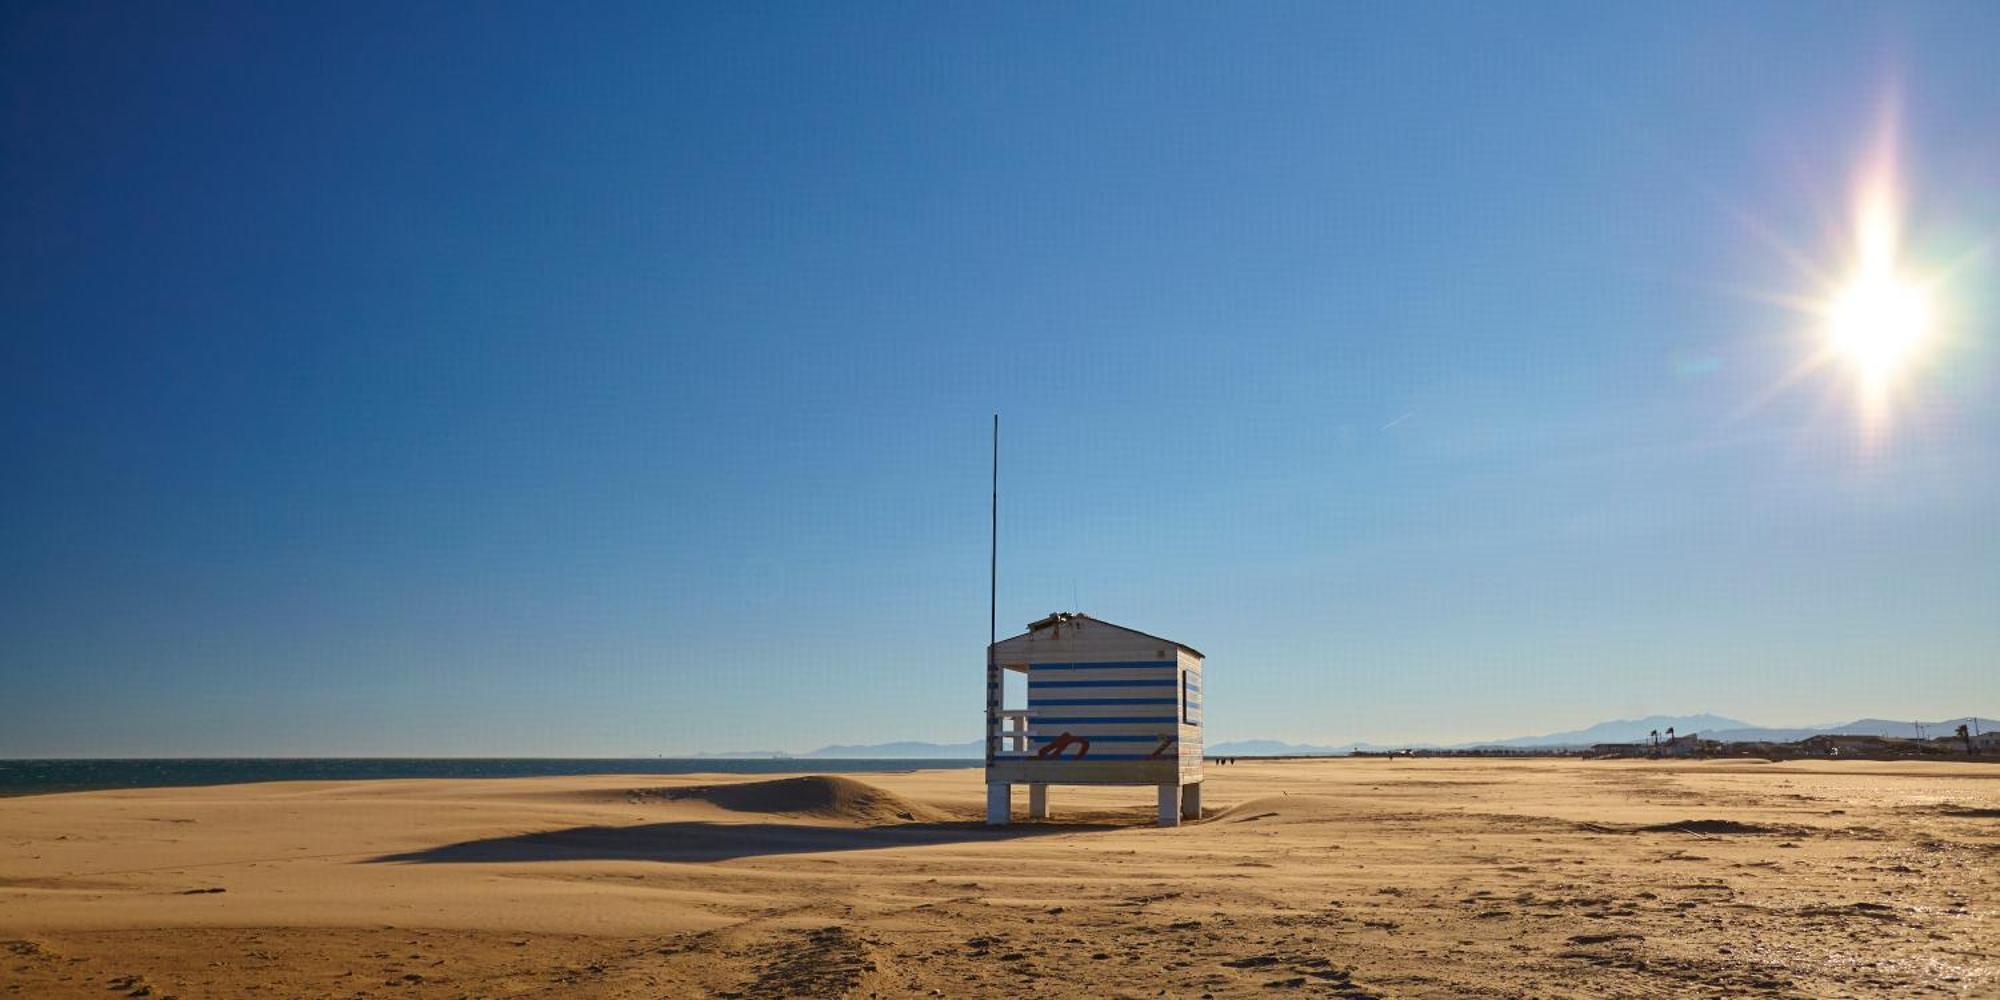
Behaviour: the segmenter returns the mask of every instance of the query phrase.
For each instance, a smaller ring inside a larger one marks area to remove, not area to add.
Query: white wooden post
[[[1048,796],[1048,785],[1043,783],[1030,783],[1029,788],[1029,817],[1036,819],[1048,819],[1050,815]]]
[[[1191,820],[1199,820],[1201,816],[1201,797],[1202,783],[1197,781],[1180,787],[1181,803],[1180,814],[1181,818]]]
[[[988,787],[986,824],[1000,826],[1008,825],[1010,819],[1011,784],[1002,782],[989,782]]]
[[[1180,800],[1181,786],[1177,783],[1158,785],[1158,825],[1162,827],[1175,827],[1179,825],[1180,817]]]

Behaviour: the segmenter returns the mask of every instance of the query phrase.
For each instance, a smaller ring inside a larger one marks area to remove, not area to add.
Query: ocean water
[[[489,778],[604,774],[771,773],[865,773],[937,768],[973,768],[983,765],[979,759],[742,759],[684,758],[578,759],[550,758],[202,758],[194,759],[32,759],[0,760],[0,797],[82,790],[209,785],[273,781],[417,778]]]

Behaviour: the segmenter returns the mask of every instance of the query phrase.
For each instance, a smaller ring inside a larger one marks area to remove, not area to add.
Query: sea
[[[433,778],[492,778],[615,774],[655,775],[701,773],[746,774],[795,773],[875,773],[921,769],[981,767],[980,759],[662,758],[585,759],[569,758],[198,758],[182,759],[0,759],[0,797],[88,790],[211,785],[280,781]]]

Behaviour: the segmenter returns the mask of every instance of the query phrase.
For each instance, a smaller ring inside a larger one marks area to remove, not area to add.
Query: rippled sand
[[[990,831],[975,823],[984,794],[978,770],[917,772],[722,789],[759,778],[700,776],[293,783],[0,798],[0,996],[358,997],[1001,996],[1685,996],[2000,996],[2000,765],[1371,759],[1211,766],[1205,821],[1169,831],[1150,827],[1151,789],[1055,789],[1056,822]]]

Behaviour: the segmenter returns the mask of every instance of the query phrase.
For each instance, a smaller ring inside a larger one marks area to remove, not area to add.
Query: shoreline
[[[0,759],[0,798],[141,788],[202,787],[304,780],[397,780],[433,778],[474,780],[591,775],[783,774],[818,768],[837,773],[886,773],[911,770],[977,768],[984,762],[977,759],[872,758],[700,758],[366,757],[216,758],[38,758]]]

